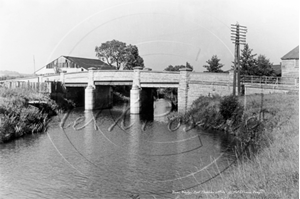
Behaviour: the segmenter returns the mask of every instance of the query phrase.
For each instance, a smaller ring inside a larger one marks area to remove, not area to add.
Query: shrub
[[[0,88],[0,143],[8,141],[14,138],[20,137],[26,134],[31,134],[39,132],[42,132],[47,129],[47,126],[50,118],[51,112],[55,112],[57,108],[57,104],[48,97],[30,90],[20,89],[14,89]],[[28,100],[44,101],[47,103],[42,107],[35,107],[28,104]]]
[[[224,119],[226,120],[232,118],[234,116],[240,115],[239,109],[237,108],[241,108],[241,105],[240,105],[237,97],[232,95],[228,95],[230,96],[225,96],[221,99],[220,106],[220,112]]]

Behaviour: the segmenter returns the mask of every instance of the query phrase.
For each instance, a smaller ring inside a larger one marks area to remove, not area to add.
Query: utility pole
[[[231,39],[235,45],[235,49],[234,68],[233,87],[233,94],[235,97],[236,93],[236,85],[237,83],[238,91],[238,96],[242,95],[241,94],[240,78],[240,44],[245,45],[246,43],[246,39],[247,27],[239,25],[238,22],[235,24],[231,24]]]

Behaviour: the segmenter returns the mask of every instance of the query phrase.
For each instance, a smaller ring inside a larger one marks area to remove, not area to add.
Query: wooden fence
[[[42,93],[51,93],[52,87],[53,82],[36,82],[14,81],[6,81],[2,83],[2,86],[12,89],[17,88],[21,88],[33,90]]]

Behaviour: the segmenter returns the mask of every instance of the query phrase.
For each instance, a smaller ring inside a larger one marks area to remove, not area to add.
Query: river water
[[[193,129],[186,131],[187,127],[181,125],[177,130],[169,131],[166,114],[171,110],[166,100],[160,100],[156,102],[153,120],[145,120],[138,115],[130,115],[124,105],[119,105],[109,110],[85,111],[80,108],[74,109],[68,114],[54,117],[46,133],[26,137],[4,144],[0,145],[0,198],[111,198],[176,198],[179,193],[190,188],[205,189],[209,188],[209,183],[232,163],[232,154],[226,152],[230,144],[217,133]],[[170,127],[172,130],[179,126],[175,121]]]

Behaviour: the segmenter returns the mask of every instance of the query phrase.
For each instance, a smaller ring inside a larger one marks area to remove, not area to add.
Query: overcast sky
[[[248,27],[247,42],[254,53],[265,55],[273,64],[280,64],[280,58],[294,48],[299,45],[299,0],[117,0],[37,0],[0,0],[0,70],[11,70],[26,73],[33,73],[35,64],[36,70],[62,55],[91,58],[95,58],[95,46],[99,46],[104,42],[115,39],[130,44],[138,45],[140,54],[144,59],[145,66],[157,70],[162,70],[169,65],[180,65],[188,62],[194,67],[195,71],[200,72],[204,70],[203,66],[214,54],[220,58],[225,70],[229,69],[233,58],[234,45],[230,39],[230,24],[238,23]]]

